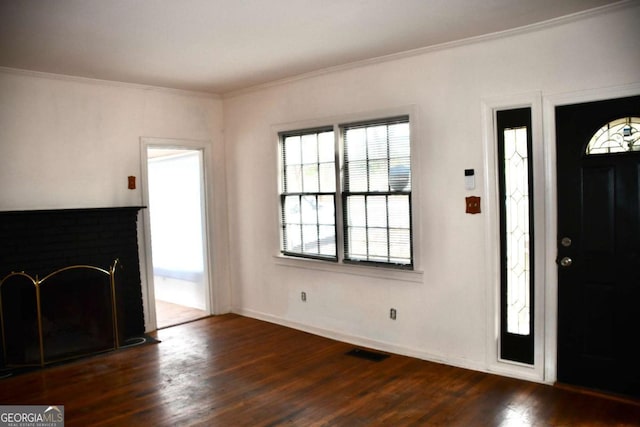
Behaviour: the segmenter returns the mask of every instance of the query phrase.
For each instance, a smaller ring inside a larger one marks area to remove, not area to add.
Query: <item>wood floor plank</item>
[[[172,426],[176,425],[229,426],[497,426],[501,425],[570,426],[640,426],[640,403],[622,401],[453,367],[398,355],[376,362],[344,355],[355,346],[234,314],[208,318],[158,331],[159,344],[135,347],[25,374],[0,381],[0,404],[64,404],[66,426]]]

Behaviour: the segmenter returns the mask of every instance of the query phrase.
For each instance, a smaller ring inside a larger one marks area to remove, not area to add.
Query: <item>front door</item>
[[[625,395],[640,396],[640,137],[640,95],[627,98],[556,107],[558,215],[558,381]]]

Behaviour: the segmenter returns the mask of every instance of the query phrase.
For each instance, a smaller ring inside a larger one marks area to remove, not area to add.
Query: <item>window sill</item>
[[[273,257],[276,265],[303,269],[308,270],[315,270],[328,272],[387,279],[417,283],[423,283],[424,272],[416,270],[405,270],[390,268],[371,266],[361,266],[313,259],[292,257],[278,254]]]

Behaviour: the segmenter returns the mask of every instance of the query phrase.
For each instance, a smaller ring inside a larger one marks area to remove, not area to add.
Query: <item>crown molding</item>
[[[507,38],[539,31],[604,14],[624,9],[637,7],[639,3],[635,0],[623,0],[618,2],[532,24],[515,28],[449,42],[437,44],[377,57],[321,69],[253,86],[230,91],[221,94],[222,99],[228,99],[254,92],[299,81],[367,66],[423,55],[429,53],[471,45],[494,40]]]
[[[36,78],[49,79],[95,85],[107,86],[146,91],[151,91],[186,96],[214,99],[221,99],[220,95],[215,93],[200,91],[196,91],[133,83],[84,77],[36,71],[0,66],[0,73],[10,74],[20,76],[24,76]]]

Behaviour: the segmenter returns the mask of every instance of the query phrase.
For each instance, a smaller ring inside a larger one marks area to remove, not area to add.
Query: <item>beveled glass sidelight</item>
[[[530,364],[534,364],[534,276],[534,254],[532,157],[531,110],[529,107],[516,109],[496,111],[498,154],[500,211],[500,290],[500,359]]]
[[[529,301],[530,292],[529,227],[529,197],[527,133],[527,127],[504,129],[505,159],[505,197],[506,225],[507,273],[508,323],[507,328],[510,333],[529,335],[530,306]]]

